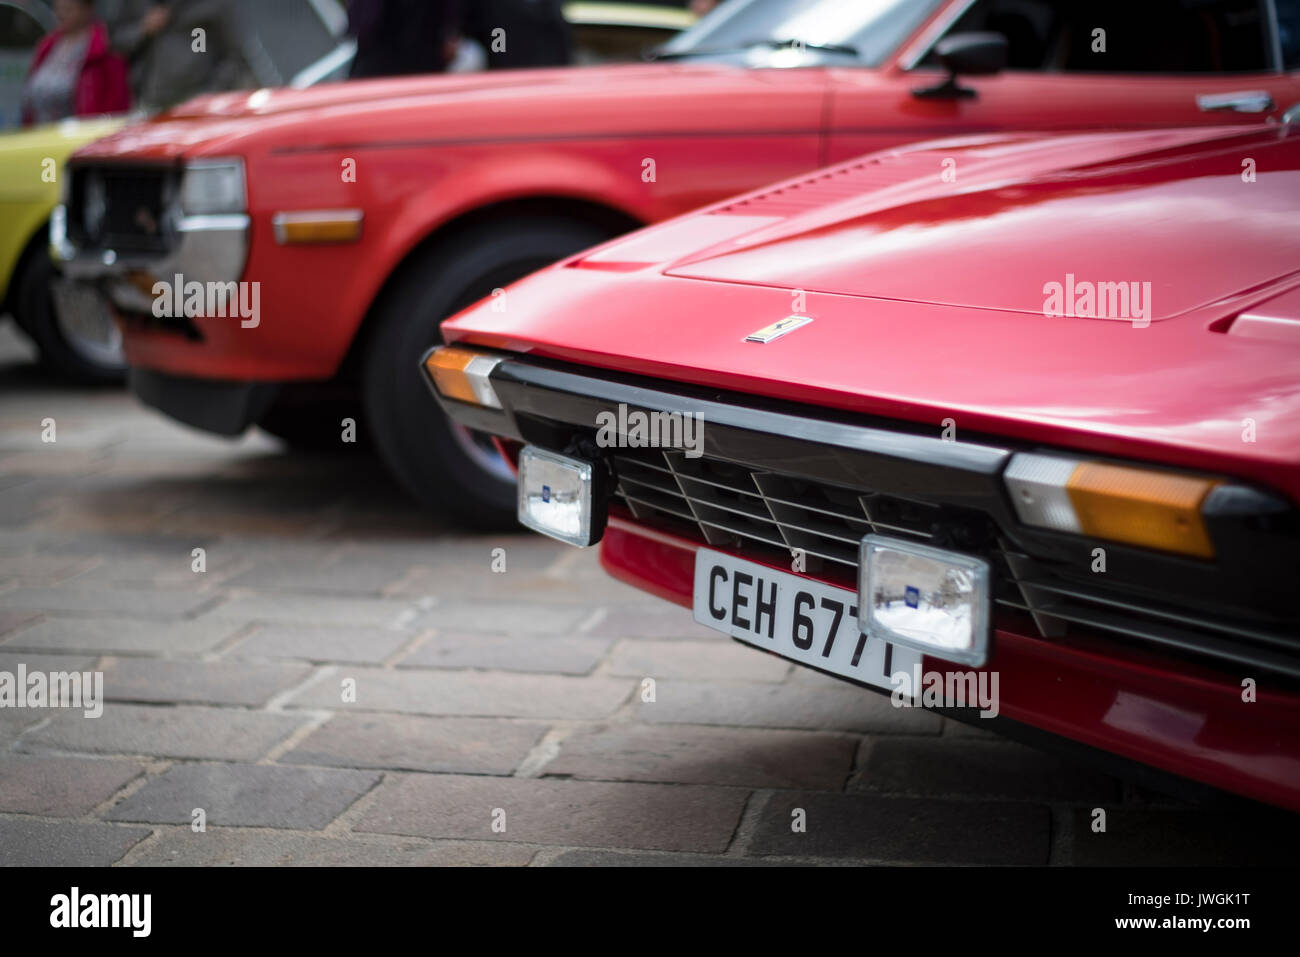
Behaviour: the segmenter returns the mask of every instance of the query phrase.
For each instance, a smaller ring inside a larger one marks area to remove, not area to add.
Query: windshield
[[[670,58],[701,57],[760,49],[802,44],[808,59],[791,65],[814,63],[832,56],[840,60],[848,58],[867,66],[879,65],[923,23],[945,0],[729,0],[688,30],[674,38],[658,52]]]

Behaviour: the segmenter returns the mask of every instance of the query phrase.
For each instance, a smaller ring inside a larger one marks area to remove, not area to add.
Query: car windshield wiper
[[[762,39],[752,40],[732,47],[702,48],[680,51],[652,51],[647,58],[651,60],[667,60],[693,57],[720,56],[746,52],[752,49],[761,47],[775,50],[799,48],[809,50],[859,57],[861,52],[854,46],[841,44],[824,44],[810,43],[794,38],[788,39]]]

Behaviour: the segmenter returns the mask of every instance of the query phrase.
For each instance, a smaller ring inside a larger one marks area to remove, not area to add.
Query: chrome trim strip
[[[976,0],[966,0],[962,4],[951,6],[929,25],[922,34],[908,46],[899,59],[899,65],[902,70],[911,71],[930,49],[974,4]]]

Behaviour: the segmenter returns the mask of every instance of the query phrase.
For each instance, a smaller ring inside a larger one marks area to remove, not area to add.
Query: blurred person
[[[94,0],[55,0],[56,28],[40,42],[35,52],[22,93],[23,125],[49,123],[69,117],[125,112],[130,108],[130,93],[125,62],[111,51],[106,26],[95,17]]]
[[[472,0],[463,20],[463,33],[483,47],[487,54],[488,69],[505,69],[569,65],[572,57],[572,38],[570,26],[564,17],[561,0]]]
[[[138,103],[151,112],[167,109],[199,94],[246,88],[256,84],[243,48],[236,0],[118,0],[116,16],[109,21],[113,48],[128,59],[131,79]]]
[[[690,11],[700,17],[710,12],[720,4],[721,0],[691,0],[690,5]]]
[[[357,41],[357,51],[350,73],[351,78],[362,78],[444,72],[455,55],[460,5],[456,0],[350,0],[348,7],[349,32]]]

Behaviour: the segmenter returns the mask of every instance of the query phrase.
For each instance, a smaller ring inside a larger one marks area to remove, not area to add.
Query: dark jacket
[[[571,30],[563,15],[561,0],[474,0],[467,8],[463,23],[464,35],[473,39],[486,49],[488,69],[502,69],[568,65],[572,56],[572,41]],[[493,44],[499,39],[504,41],[504,50],[499,49],[500,43]]]
[[[349,32],[357,41],[357,51],[350,74],[354,78],[360,78],[442,72],[448,64],[449,41],[456,35],[460,4],[454,0],[351,0],[348,8]]]

